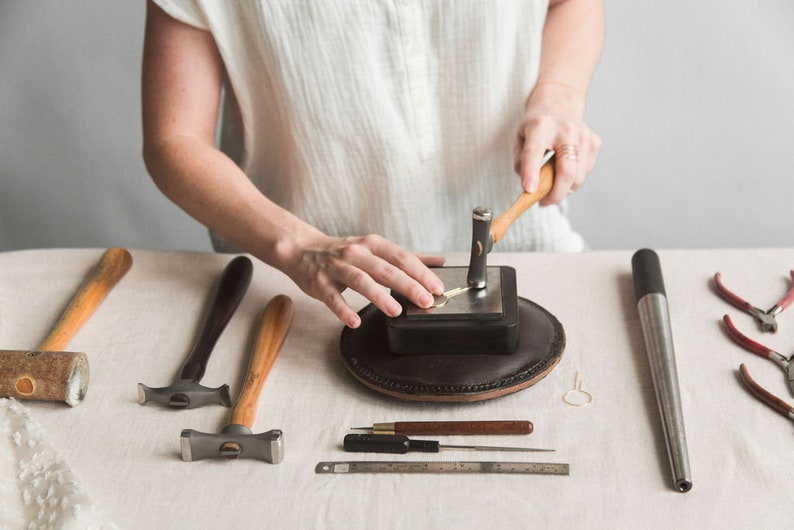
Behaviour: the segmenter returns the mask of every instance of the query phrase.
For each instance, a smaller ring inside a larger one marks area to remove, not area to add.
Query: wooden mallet
[[[6,350],[0,351],[0,397],[12,397],[20,399],[54,401],[63,401],[72,407],[78,405],[86,395],[89,377],[89,363],[85,353],[63,351],[82,326],[94,312],[110,291],[132,266],[132,257],[126,249],[114,247],[106,250],[98,263],[73,297],[46,339],[34,351],[22,351]]]

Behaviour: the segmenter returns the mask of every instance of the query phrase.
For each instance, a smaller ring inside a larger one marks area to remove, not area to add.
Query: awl
[[[439,441],[429,440],[412,440],[406,436],[392,435],[348,434],[344,439],[344,449],[348,452],[358,452],[404,454],[411,452],[425,452],[436,453],[444,449],[483,451],[537,452],[552,452],[554,449],[542,449],[518,447],[485,446],[477,445],[441,445]]]
[[[487,420],[483,421],[422,421],[406,422],[376,423],[371,427],[357,427],[352,430],[369,430],[373,434],[410,435],[518,435],[529,434],[533,432],[533,425],[530,421],[522,420],[517,421],[509,420]]]

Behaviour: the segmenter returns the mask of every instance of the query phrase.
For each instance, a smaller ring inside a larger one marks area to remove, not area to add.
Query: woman
[[[324,302],[345,325],[356,328],[361,320],[341,294],[349,286],[391,317],[402,310],[384,287],[400,292],[424,308],[445,288],[429,267],[442,265],[444,259],[414,252],[466,251],[470,245],[470,209],[480,204],[501,212],[524,190],[535,191],[545,150],[557,149],[555,185],[542,204],[521,216],[500,244],[500,250],[576,251],[585,245],[570,227],[560,203],[584,181],[594,164],[601,142],[583,121],[585,95],[603,45],[603,8],[601,0],[507,0],[495,3],[472,0],[319,0],[315,2],[264,0],[229,2],[203,0],[150,0],[147,9],[142,86],[145,163],[154,181],[169,198],[212,231],[217,249],[230,243],[284,272],[306,293]],[[215,145],[223,82],[239,109],[242,150],[236,161]]]

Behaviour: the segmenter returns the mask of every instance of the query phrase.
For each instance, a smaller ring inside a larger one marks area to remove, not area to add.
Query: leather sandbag
[[[519,297],[519,345],[513,354],[453,354],[395,355],[389,350],[385,315],[371,304],[359,311],[363,323],[358,329],[344,328],[340,340],[340,350],[346,368],[359,381],[373,390],[404,400],[436,402],[470,402],[486,400],[515,392],[531,386],[548,374],[560,361],[565,345],[565,332],[560,322],[544,308],[528,300]]]

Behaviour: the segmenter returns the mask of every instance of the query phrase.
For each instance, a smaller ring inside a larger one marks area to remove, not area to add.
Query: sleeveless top
[[[546,0],[504,0],[497,3],[469,0],[155,0],[166,13],[184,23],[211,32],[225,64],[230,105],[225,105],[221,144],[266,197],[330,235],[343,236],[376,233],[408,249],[423,252],[469,251],[471,243],[471,212],[477,205],[491,208],[496,218],[521,194],[520,178],[513,172],[513,144],[526,99],[537,77],[542,31],[547,9]],[[499,251],[582,251],[585,243],[567,222],[565,204],[527,210],[493,249]],[[225,243],[214,237],[217,248],[224,249]]]

